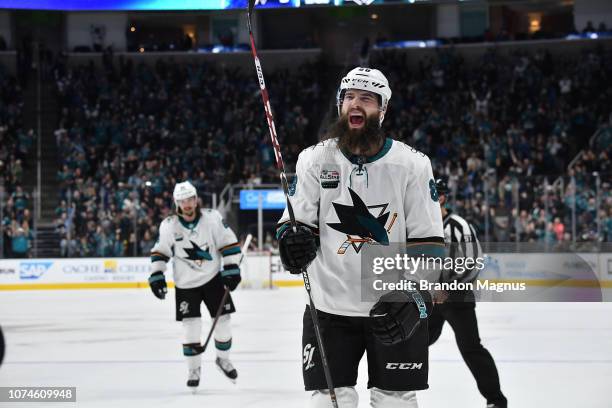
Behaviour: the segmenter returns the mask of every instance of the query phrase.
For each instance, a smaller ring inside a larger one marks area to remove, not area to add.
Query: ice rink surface
[[[187,369],[182,357],[181,326],[173,320],[173,290],[165,301],[159,301],[147,290],[121,290],[21,291],[0,293],[0,320],[7,342],[7,353],[0,374],[0,386],[77,386],[77,407],[155,408],[307,407],[308,395],[303,391],[301,375],[301,321],[304,305],[301,288],[285,288],[274,290],[244,290],[235,292],[234,297],[238,312],[233,317],[234,334],[232,359],[239,372],[238,384],[233,385],[213,367],[214,347],[209,347],[204,357],[203,380],[198,394],[192,395],[185,387]],[[477,307],[481,338],[497,362],[503,389],[512,408],[611,408],[612,401],[612,303],[479,303]],[[418,393],[420,408],[461,408],[484,407],[485,403],[458,352],[452,331],[447,324],[439,341],[431,348],[430,389]],[[366,389],[366,364],[363,358],[358,386],[361,398],[360,407],[369,407],[369,396]],[[75,406],[69,403],[53,404],[0,403],[4,406],[23,408],[27,406]],[[210,326],[204,325],[204,337]]]

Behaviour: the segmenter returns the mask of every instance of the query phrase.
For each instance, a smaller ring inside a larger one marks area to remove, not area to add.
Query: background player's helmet
[[[176,207],[179,208],[178,201],[186,199],[192,197],[197,197],[197,189],[188,181],[184,181],[186,182],[176,183],[173,193],[173,197]]]
[[[346,89],[357,89],[376,93],[379,97],[381,115],[380,120],[380,125],[382,125],[387,107],[392,94],[388,81],[384,74],[379,70],[370,68],[358,67],[352,70],[341,80],[337,95],[337,106],[338,114],[340,117],[342,103]]]
[[[443,178],[437,178],[435,182],[438,195],[447,195],[449,190],[448,189],[447,181]]]

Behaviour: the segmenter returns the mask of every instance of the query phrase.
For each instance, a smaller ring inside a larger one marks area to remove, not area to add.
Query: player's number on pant
[[[316,347],[314,347],[310,344],[308,344],[304,347],[303,354],[303,363],[305,368],[304,369],[305,371],[315,366],[312,362],[313,357]]]

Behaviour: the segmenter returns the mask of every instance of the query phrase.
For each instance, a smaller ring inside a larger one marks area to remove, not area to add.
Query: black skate
[[[216,364],[217,366],[229,380],[235,383],[238,375],[236,370],[228,359],[222,359],[218,356],[216,359]]]
[[[199,385],[201,368],[199,367],[195,369],[191,369],[190,368],[187,382],[187,386],[191,389],[193,393],[195,393]]]

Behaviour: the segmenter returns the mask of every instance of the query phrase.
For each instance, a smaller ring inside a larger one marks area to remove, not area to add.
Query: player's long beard
[[[361,154],[368,153],[375,154],[380,147],[384,140],[384,135],[380,127],[378,115],[371,115],[366,117],[365,127],[358,129],[349,129],[349,123],[348,116],[343,113],[338,119],[329,129],[325,138],[328,139],[338,138],[338,147],[343,151],[354,154],[359,151]]]

